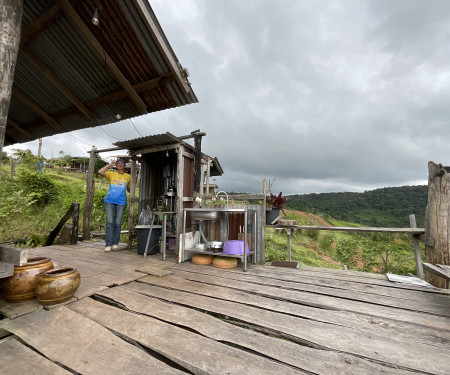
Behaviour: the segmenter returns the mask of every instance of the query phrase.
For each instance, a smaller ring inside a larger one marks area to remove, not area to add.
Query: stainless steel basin
[[[208,211],[204,210],[206,211],[192,211],[191,214],[192,219],[197,220],[217,220],[219,217],[219,212],[217,211]]]

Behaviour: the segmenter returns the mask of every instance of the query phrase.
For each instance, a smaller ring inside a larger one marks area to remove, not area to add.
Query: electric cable
[[[139,135],[140,137],[144,137],[142,135],[137,129],[134,123],[130,117],[129,119],[131,122],[134,128]]]
[[[106,132],[102,127],[102,126],[99,125],[98,128],[99,128],[106,134],[112,138],[123,141],[125,139],[118,138],[111,135]]]

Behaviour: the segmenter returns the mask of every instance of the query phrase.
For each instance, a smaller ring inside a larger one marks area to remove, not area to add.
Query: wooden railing
[[[412,236],[417,275],[423,280],[424,276],[422,261],[419,242],[422,242],[429,246],[434,246],[434,239],[429,237],[425,236],[425,229],[416,227],[415,215],[413,214],[409,216],[411,228],[396,228],[374,227],[345,227],[323,226],[290,225],[286,226],[275,225],[267,226],[277,229],[286,229],[287,233],[287,239],[288,261],[291,262],[291,247],[290,240],[291,230],[299,229],[312,230],[342,231],[357,232],[369,232],[392,233],[408,234]]]

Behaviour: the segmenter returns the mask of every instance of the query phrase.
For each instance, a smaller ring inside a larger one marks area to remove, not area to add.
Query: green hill
[[[334,219],[358,223],[369,226],[386,227],[409,227],[409,214],[415,214],[418,227],[424,227],[424,219],[427,200],[427,193],[428,189],[426,185],[414,186],[392,187],[373,190],[362,193],[345,192],[341,193],[329,193],[294,195],[290,195],[287,207],[291,209],[328,215]]]

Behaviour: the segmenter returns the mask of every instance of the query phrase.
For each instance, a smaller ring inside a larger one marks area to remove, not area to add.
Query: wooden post
[[[135,195],[137,179],[136,174],[136,160],[132,159],[131,162],[131,178],[129,199],[128,222],[128,248],[130,251],[132,247],[132,243],[133,235],[132,237],[133,229],[133,220],[135,204]]]
[[[0,155],[2,155],[6,131],[6,127],[14,78],[14,72],[20,44],[23,4],[23,0],[2,0],[0,7]],[[0,168],[1,166],[1,156],[0,158]]]
[[[211,161],[210,157],[207,158],[206,181],[206,195],[209,195],[210,193],[210,175]]]
[[[37,155],[39,162],[41,157],[42,142],[42,138],[39,138],[38,148],[38,152]]]
[[[90,240],[91,236],[90,227],[90,219],[92,210],[94,193],[95,189],[94,184],[94,177],[93,179],[95,163],[97,154],[95,151],[95,147],[94,146],[90,153],[90,157],[87,176],[86,181],[86,196],[85,205],[83,213],[83,240],[85,241]]]
[[[424,274],[423,270],[421,253],[420,249],[420,245],[419,241],[420,235],[416,235],[412,234],[412,239],[414,251],[416,267],[416,272],[417,276],[423,280],[424,280]],[[417,228],[415,214],[410,214],[412,215],[409,215],[410,224],[411,228]]]
[[[72,219],[72,226],[73,224],[72,231],[70,240],[70,244],[77,244],[78,238],[79,218],[79,210],[80,204],[76,202],[75,202],[71,205],[73,206]]]
[[[450,265],[449,257],[450,207],[450,179],[448,174],[450,167],[443,167],[442,164],[436,164],[431,161],[428,164],[429,175],[428,184],[428,198],[425,217],[425,236],[434,238],[434,247],[426,244],[425,249],[425,254],[426,262],[435,265]],[[446,280],[437,276],[427,272],[426,277],[426,281],[439,288],[446,288]]]
[[[201,148],[202,136],[197,134],[194,137],[194,193],[194,197],[196,197],[200,194],[201,172]]]
[[[180,236],[183,231],[183,211],[184,203],[183,205],[184,187],[184,155],[183,157],[184,150],[184,146],[180,144],[177,149],[177,162],[176,185],[176,240],[175,253],[178,261],[180,256],[179,251],[179,242]]]
[[[260,260],[261,264],[265,264],[265,249],[266,241],[265,243],[266,225],[266,200],[265,198],[267,193],[266,192],[266,179],[263,179],[263,192],[262,190],[263,196],[262,204],[261,219],[261,241],[260,256]],[[272,233],[273,235],[273,230]]]
[[[289,229],[286,229],[287,235],[287,246],[288,258],[288,262],[291,262],[291,229],[287,228]]]

